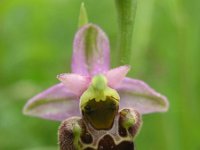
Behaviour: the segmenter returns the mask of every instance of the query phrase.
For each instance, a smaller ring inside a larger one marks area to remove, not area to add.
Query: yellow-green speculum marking
[[[120,99],[119,95],[116,90],[112,89],[113,88],[108,87],[106,77],[102,75],[98,75],[93,77],[92,81],[89,87],[83,94],[80,99],[80,106],[82,113],[83,117],[95,128],[98,129],[108,129],[112,127],[112,124],[116,115],[118,111],[119,105],[119,99]]]

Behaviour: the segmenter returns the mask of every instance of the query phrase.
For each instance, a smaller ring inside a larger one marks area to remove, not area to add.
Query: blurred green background
[[[57,150],[57,130],[60,123],[22,115],[22,109],[27,100],[37,93],[58,82],[55,75],[65,72],[70,72],[70,65],[72,49],[72,43],[74,35],[77,29],[79,11],[81,0],[0,0],[0,150]],[[143,117],[144,122],[143,127],[139,135],[136,139],[137,150],[200,150],[200,77],[199,73],[200,65],[200,1],[196,0],[138,0],[138,7],[134,32],[132,57],[131,61],[132,69],[129,75],[135,78],[142,79],[163,94],[167,96],[170,102],[170,109],[167,113],[147,115]],[[109,36],[112,50],[112,60],[114,63],[117,34],[117,21],[114,0],[84,0],[89,16],[90,21],[101,26]]]

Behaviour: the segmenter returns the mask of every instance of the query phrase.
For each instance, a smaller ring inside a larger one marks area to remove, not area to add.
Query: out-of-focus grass
[[[77,22],[81,0],[31,0],[27,1],[23,0],[1,0],[0,3],[0,149],[7,150],[17,149],[21,150],[36,149],[41,150],[53,148],[57,149],[57,130],[59,123],[23,116],[21,112],[23,106],[28,98],[48,87],[58,82],[55,77],[57,74],[70,71],[70,66],[73,36],[77,29]],[[194,0],[190,1],[178,0],[138,0],[138,9],[134,31],[133,48],[131,63],[133,69],[129,75],[143,80],[168,97],[170,101],[170,111],[164,114],[156,114],[148,115],[143,117],[144,123],[142,130],[136,140],[137,149],[142,150],[199,150],[200,146],[199,142],[200,136],[199,125],[200,127],[200,104],[199,100],[200,79],[199,72],[200,60],[199,62],[200,52],[200,18],[199,14],[200,6],[200,1]],[[84,0],[88,11],[90,21],[99,24],[106,32],[110,38],[112,51],[112,59],[115,59],[115,43],[117,36],[117,26],[116,15],[114,7],[114,1],[103,0],[99,1],[89,0]]]

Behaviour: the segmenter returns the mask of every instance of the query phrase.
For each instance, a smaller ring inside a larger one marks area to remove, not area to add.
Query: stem
[[[119,65],[129,64],[131,56],[131,50],[132,44],[131,46],[132,41],[133,29],[135,21],[136,9],[137,4],[137,0],[115,0],[116,7],[118,16],[119,32],[118,44],[117,49],[118,54],[117,58],[118,62],[116,63]]]

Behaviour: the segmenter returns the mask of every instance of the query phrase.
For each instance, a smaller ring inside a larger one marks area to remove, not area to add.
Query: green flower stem
[[[137,4],[137,0],[115,0],[116,7],[118,15],[119,33],[118,45],[117,47],[118,55],[116,61],[117,59],[117,65],[120,65],[129,64],[131,56],[131,47],[133,31],[134,24],[135,20],[136,8]]]

